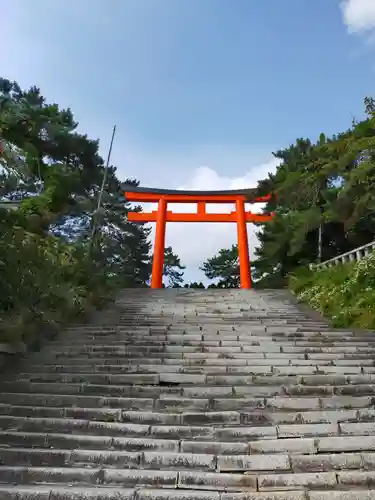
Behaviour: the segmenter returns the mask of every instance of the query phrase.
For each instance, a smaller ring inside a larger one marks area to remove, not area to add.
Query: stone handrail
[[[20,201],[16,201],[2,200],[4,201],[0,201],[0,208],[3,208],[9,210],[18,210],[20,205]]]
[[[323,262],[319,264],[310,264],[310,269],[320,269],[334,266],[339,264],[343,264],[347,262],[353,262],[358,261],[371,254],[374,249],[375,251],[375,241],[374,241],[364,245],[356,248],[348,252],[342,254]]]

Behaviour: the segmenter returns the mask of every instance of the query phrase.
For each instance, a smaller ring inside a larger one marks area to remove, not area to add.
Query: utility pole
[[[116,131],[116,125],[114,125],[113,129],[109,148],[106,162],[104,170],[102,182],[98,197],[97,207],[93,215],[93,222],[91,235],[90,242],[89,252],[92,253],[95,235],[96,235],[98,227],[98,218],[100,214],[100,210],[101,208],[104,190],[107,180],[108,175],[108,171],[112,150],[115,135]]]
[[[319,225],[318,240],[318,260],[317,258],[319,265],[322,261],[322,222],[321,220]]]
[[[320,215],[319,219],[318,238],[318,243],[317,262],[320,264],[322,261],[322,246],[323,226],[323,216],[324,212],[323,201],[321,194],[321,191],[319,191],[319,209]]]

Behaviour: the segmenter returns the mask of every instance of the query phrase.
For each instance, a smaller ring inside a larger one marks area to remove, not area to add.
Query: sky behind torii
[[[106,155],[113,124],[118,128],[111,162],[117,166],[120,178],[135,177],[147,186],[192,189],[227,189],[253,186],[277,167],[271,152],[287,146],[298,137],[317,138],[320,132],[330,134],[341,131],[349,126],[353,117],[361,117],[363,113],[363,97],[375,94],[375,0],[32,0],[0,0],[0,24],[2,36],[1,76],[18,81],[22,88],[37,84],[48,100],[71,107],[82,131],[92,138],[100,138],[102,155]],[[204,278],[197,268],[203,260],[219,250],[236,242],[236,227],[229,224],[168,224],[167,244],[172,246],[187,266],[187,281]],[[257,242],[253,227],[248,225],[251,251]]]

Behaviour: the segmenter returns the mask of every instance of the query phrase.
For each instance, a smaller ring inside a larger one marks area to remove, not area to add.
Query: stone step
[[[193,335],[189,334],[159,335],[148,336],[140,334],[120,334],[108,336],[98,339],[93,336],[81,336],[76,340],[76,335],[71,337],[67,335],[62,340],[51,342],[51,347],[61,349],[71,349],[73,341],[76,348],[85,349],[88,345],[95,350],[137,347],[143,348],[164,347],[191,347],[198,348],[225,347],[262,346],[267,347],[268,344],[305,346],[310,347],[319,346],[336,347],[349,347],[353,346],[362,347],[374,346],[375,342],[374,338],[345,335],[328,335],[318,334],[314,332],[289,334],[285,336],[277,335],[270,336],[257,334],[257,335],[234,332],[234,335]]]
[[[113,419],[121,415],[128,419],[132,415],[134,419],[140,413],[139,418],[144,414],[156,413],[155,419],[163,419],[158,414],[176,415],[180,418],[184,413],[205,412],[238,411],[240,415],[240,421],[247,425],[256,425],[294,423],[323,423],[353,421],[372,422],[375,418],[375,409],[344,410],[340,409],[317,410],[277,411],[273,408],[267,409],[254,398],[224,399],[216,399],[211,402],[207,399],[193,399],[170,397],[155,400],[149,399],[115,398],[105,398],[85,396],[54,395],[35,395],[34,394],[3,394],[2,399],[8,401],[0,405],[0,415],[9,415],[41,418],[70,416],[68,418],[77,418],[81,415],[90,416],[90,420]]]
[[[220,356],[241,354],[241,357],[250,357],[245,354],[272,353],[317,354],[321,353],[330,354],[369,354],[375,356],[375,347],[368,347],[358,346],[354,343],[349,346],[341,345],[334,346],[328,345],[314,345],[306,343],[293,345],[292,343],[270,342],[270,346],[258,345],[245,345],[234,347],[224,347],[220,346],[212,347],[201,347],[180,345],[160,346],[146,346],[134,345],[130,346],[94,347],[96,346],[84,347],[74,346],[69,349],[56,347],[50,349],[48,355],[60,358],[75,356],[88,357],[92,356],[120,357],[134,356],[139,357],[143,355],[155,355],[151,357],[196,357],[193,355],[208,354],[212,355],[208,357],[220,357]]]
[[[32,425],[33,419],[58,419],[74,419],[101,422],[110,422],[170,425],[207,425],[215,423],[222,425],[233,425],[233,423],[247,425],[259,425],[263,428],[267,423],[275,425],[287,424],[308,423],[365,422],[372,422],[375,414],[374,410],[319,411],[291,413],[268,411],[243,412],[239,411],[203,411],[209,409],[204,402],[201,407],[193,402],[189,406],[195,406],[195,411],[184,411],[188,405],[185,400],[178,408],[179,401],[159,400],[155,406],[165,412],[152,411],[152,407],[149,411],[142,411],[126,410],[119,408],[50,407],[46,406],[13,406],[5,404],[0,404],[0,423],[8,426],[10,417],[27,418],[27,425]],[[172,414],[170,410],[175,408],[181,412]],[[17,419],[11,423],[17,426]]]
[[[128,412],[123,415],[124,421],[120,412],[114,413],[108,411],[109,420],[87,420],[82,418],[56,417],[21,417],[9,415],[0,417],[0,425],[1,429],[10,431],[39,433],[73,433],[108,436],[133,437],[151,437],[157,439],[183,439],[193,437],[197,440],[205,441],[209,440],[230,441],[240,438],[247,441],[264,438],[271,439],[293,437],[310,437],[348,435],[365,435],[375,428],[375,422],[345,422],[341,423],[297,424],[291,424],[275,426],[269,425],[253,426],[241,425],[241,415],[237,412],[186,413],[181,415],[159,414]],[[126,419],[132,419],[138,423],[130,422]],[[76,412],[72,408],[68,413]],[[223,426],[215,428],[214,424]],[[102,418],[105,416],[103,411]]]
[[[363,380],[370,383],[375,381],[375,367],[366,364],[360,365],[333,365],[329,362],[317,365],[315,361],[301,360],[293,364],[284,363],[276,364],[270,364],[268,360],[263,360],[266,362],[252,365],[242,365],[236,364],[232,366],[228,363],[220,365],[198,364],[165,364],[160,363],[155,365],[130,363],[121,365],[36,365],[32,367],[24,366],[17,376],[17,380],[42,381],[48,381],[79,382],[81,378],[87,376],[87,382],[96,383],[120,383],[131,380],[130,375],[141,380],[141,375],[145,375],[144,380],[154,380],[146,375],[161,375],[170,373],[181,374],[199,374],[217,376],[221,376],[220,381],[224,377],[230,381],[230,376],[244,376],[247,382],[249,375],[281,375],[285,376],[302,375],[317,375],[316,380],[325,381],[337,380],[345,384],[357,379],[350,375],[364,375]]]
[[[181,442],[181,451],[200,453],[208,453],[202,450],[210,449],[211,443],[215,441],[219,444],[240,441],[250,447],[251,453],[261,453],[296,452],[303,453],[328,452],[370,451],[375,450],[374,422],[353,422],[301,424],[289,424],[274,426],[256,426],[252,427],[244,426],[221,427],[190,425],[157,425],[127,424],[115,422],[88,421],[77,419],[61,419],[9,417],[1,417],[1,432],[0,441],[1,445],[10,444],[7,440],[11,434],[18,444],[12,444],[16,446],[21,446],[23,433],[38,441],[45,437],[45,433],[60,436],[65,435],[64,440],[68,439],[76,447],[77,435],[90,438],[105,437],[111,438],[151,440],[169,440]],[[195,450],[184,448],[191,439],[195,440]]]
[[[70,486],[65,488],[60,485],[48,486],[27,486],[17,487],[0,485],[0,493],[2,500],[123,500],[246,500],[308,500],[303,490],[275,491],[272,492],[272,498],[268,493],[250,492],[246,495],[235,493],[220,493],[216,491],[195,490],[190,488],[186,489],[131,489],[107,487],[84,487]],[[371,491],[357,490],[352,496],[348,496],[349,492],[334,492],[330,500],[372,500],[375,490]],[[319,497],[311,497],[311,500],[318,500],[316,499],[328,500],[328,496],[324,495],[331,492],[318,491],[312,494],[322,494],[324,496]],[[346,494],[340,497],[337,494]]]
[[[170,433],[162,438],[144,437],[125,437],[84,434],[72,434],[32,432],[19,432],[14,430],[0,431],[0,447],[24,448],[63,449],[73,450],[77,449],[137,452],[144,452],[149,451],[165,453],[165,452],[222,455],[272,454],[305,455],[311,456],[311,462],[316,459],[319,463],[320,455],[340,454],[345,453],[366,454],[368,460],[373,459],[371,452],[375,452],[375,445],[374,436],[355,436],[349,435],[320,437],[316,439],[309,437],[279,438],[259,439],[255,441],[240,441],[236,440],[228,441],[213,441],[197,439],[193,436],[182,439],[174,438]],[[367,462],[366,468],[371,468]]]
[[[74,325],[42,349],[19,362],[0,382],[0,498],[23,500],[99,500],[140,499],[273,500],[329,500],[367,500],[366,490],[374,482],[375,468],[375,339],[371,333],[333,329],[322,321],[311,320],[292,303],[285,292],[162,290],[129,290],[106,311],[96,314],[90,325]]]
[[[64,374],[51,372],[40,376],[40,374],[27,374],[25,378],[14,381],[3,381],[0,385],[1,393],[19,393],[80,394],[98,396],[149,398],[157,398],[164,394],[173,394],[190,398],[242,397],[259,395],[267,398],[278,395],[280,400],[288,396],[315,396],[319,397],[312,405],[324,407],[330,404],[332,398],[340,405],[340,398],[346,406],[350,396],[355,404],[355,398],[368,397],[375,394],[374,374],[344,375],[293,375],[289,372],[285,375],[275,375],[271,373],[258,375],[246,374],[239,374],[211,375],[192,373],[172,373],[150,374],[135,373],[131,374]],[[362,406],[369,406],[367,402]]]
[[[357,360],[370,360],[374,364],[374,357],[370,354],[335,354],[323,352],[323,353],[241,353],[234,356],[229,355],[223,356],[213,353],[194,353],[193,356],[185,357],[179,354],[173,353],[168,355],[160,354],[146,357],[144,356],[110,356],[107,358],[91,356],[90,357],[84,356],[66,357],[63,364],[133,364],[158,364],[162,363],[167,364],[206,364],[217,365],[223,362],[243,365],[250,364],[257,360],[270,359],[275,364],[280,360],[287,360],[288,362],[292,360],[319,360],[328,361],[332,364],[336,362],[340,362],[344,364],[348,360],[350,365]],[[33,361],[36,365],[40,361],[43,365],[60,364],[57,357],[52,355],[41,352],[33,354]]]
[[[375,453],[352,453],[322,454],[318,456],[292,454],[292,455],[275,454],[253,455],[222,455],[164,452],[133,452],[109,450],[100,450],[29,448],[0,448],[0,458],[2,466],[46,467],[97,467],[131,469],[141,468],[146,469],[169,470],[181,470],[185,469],[197,471],[224,472],[244,472],[293,471],[299,473],[308,472],[329,472],[343,469],[354,471],[373,471],[375,467]]]
[[[329,423],[293,424],[265,425],[256,426],[240,425],[243,421],[243,415],[236,411],[223,412],[189,413],[177,414],[145,412],[122,412],[115,410],[103,410],[99,416],[104,420],[87,420],[83,418],[70,418],[73,413],[77,417],[92,414],[97,415],[98,410],[93,412],[72,408],[63,411],[68,415],[57,417],[23,417],[8,415],[0,415],[0,427],[4,430],[22,432],[59,432],[66,433],[73,432],[84,434],[115,436],[146,437],[180,439],[191,436],[196,433],[195,439],[216,439],[227,441],[240,437],[249,441],[263,437],[272,438],[287,438],[297,436],[328,436],[371,435],[375,430],[375,421],[338,420]],[[223,427],[213,427],[214,423]]]
[[[15,464],[19,466],[34,467],[99,467],[129,469],[138,468],[160,470],[180,470],[184,469],[198,471],[222,472],[233,471],[239,472],[280,471],[289,471],[291,467],[291,458],[287,455],[278,454],[274,455],[258,455],[218,456],[210,454],[181,453],[165,452],[135,452],[92,450],[41,449],[15,448],[0,448],[0,458],[2,466],[11,466]],[[339,455],[328,455],[325,459],[325,470],[330,466],[333,471],[338,463],[348,463],[352,469],[361,469],[362,460],[356,461],[352,459],[358,455],[346,454],[344,458]],[[294,462],[301,468],[306,461],[304,455],[293,457]],[[366,464],[373,461],[375,454],[368,454]]]
[[[172,390],[173,387],[158,385],[153,386],[143,385],[136,385],[132,386],[122,385],[86,384],[81,379],[82,385],[72,383],[67,386],[51,382],[32,382],[24,381],[5,384],[2,386],[9,392],[0,394],[0,402],[14,401],[18,400],[17,392],[23,393],[28,389],[29,393],[50,394],[52,399],[57,400],[51,396],[67,396],[75,394],[83,394],[105,398],[107,394],[111,394],[110,405],[113,398],[127,399],[136,397],[137,391],[143,394],[143,399],[151,399],[156,400],[172,394],[190,399],[210,398],[212,409],[227,405],[237,408],[243,408],[249,405],[250,398],[254,398],[253,407],[262,408],[266,407],[295,410],[305,410],[334,407],[340,408],[351,407],[355,408],[368,407],[373,404],[375,389],[375,384],[360,384],[348,383],[344,385],[331,386],[328,381],[320,380],[322,385],[307,384],[298,384],[296,380],[294,385],[239,385],[227,386],[207,385],[202,387],[185,385],[179,390]],[[295,403],[290,407],[290,400],[294,395],[303,398],[300,404]],[[78,381],[79,376],[77,375],[66,379]],[[107,406],[106,401],[101,401],[100,406]],[[124,402],[127,408],[127,401],[119,402],[119,408]],[[202,403],[197,401],[195,406],[200,407]],[[13,399],[9,394],[14,395]]]
[[[69,483],[78,486],[93,486],[97,485],[114,486],[131,489],[146,487],[194,489],[223,492],[257,492],[304,489],[332,489],[338,487],[367,487],[369,483],[374,480],[375,473],[370,471],[347,471],[312,473],[307,472],[301,473],[241,474],[208,472],[202,471],[174,471],[127,469],[60,467],[14,467],[0,466],[0,483],[23,485],[28,485]]]
[[[108,450],[132,452],[142,452],[146,451],[163,452],[178,452],[180,445],[179,440],[154,439],[150,437],[146,438],[131,438],[74,434],[49,433],[6,431],[0,431],[0,446],[5,447],[11,447],[28,449],[33,448],[56,449],[64,449],[73,450],[77,449],[90,450]],[[247,451],[248,446],[244,445],[238,450],[240,454]],[[224,450],[232,451],[232,447],[239,448],[234,444]]]
[[[75,364],[67,363],[62,365],[54,364],[41,365],[37,364],[32,365],[28,364],[23,364],[21,373],[49,373],[53,372],[64,373],[90,373],[94,372],[105,373],[163,373],[168,372],[172,373],[185,372],[189,372],[186,370],[195,370],[204,373],[250,373],[253,366],[269,366],[275,368],[288,366],[292,367],[307,366],[314,366],[318,371],[320,366],[339,367],[337,370],[329,368],[327,370],[334,374],[341,371],[341,367],[348,369],[359,367],[354,373],[360,373],[366,371],[366,373],[375,373],[374,361],[370,359],[354,360],[322,360],[275,358],[276,359],[255,359],[248,363],[247,360],[235,360],[217,359],[216,363],[192,364],[175,361],[177,363],[162,363],[160,359],[147,359],[156,363],[144,363],[144,360],[140,359],[138,364],[135,362],[120,364],[101,364],[95,363],[85,364],[84,362]]]

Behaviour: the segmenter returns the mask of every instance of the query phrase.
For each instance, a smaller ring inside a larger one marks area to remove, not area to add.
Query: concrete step
[[[151,357],[167,357],[171,354],[177,357],[194,357],[194,354],[217,354],[209,357],[220,357],[220,355],[227,355],[264,353],[284,353],[307,354],[311,353],[354,354],[375,354],[375,349],[374,344],[361,345],[365,343],[345,343],[337,345],[317,343],[312,343],[303,342],[299,343],[275,342],[269,342],[269,345],[260,345],[244,344],[236,346],[220,346],[206,347],[182,345],[158,346],[146,345],[102,346],[95,346],[83,347],[76,346],[69,348],[61,347],[51,348],[48,356],[54,356],[58,358],[63,358],[72,356],[93,357],[99,357],[103,356],[112,357],[124,357],[131,356],[140,357],[143,355],[155,355]]]
[[[193,370],[202,373],[211,373],[215,374],[228,373],[251,373],[252,366],[270,366],[274,368],[289,366],[293,367],[306,366],[311,366],[318,370],[320,366],[345,367],[351,371],[351,367],[359,367],[355,373],[360,373],[365,370],[369,373],[375,373],[374,361],[372,359],[352,360],[315,360],[307,359],[267,358],[253,359],[248,365],[247,360],[238,359],[234,360],[218,359],[216,363],[192,364],[181,362],[176,361],[175,363],[163,363],[158,359],[154,359],[155,363],[146,363],[141,359],[139,364],[135,363],[117,364],[110,365],[93,363],[87,364],[83,362],[79,364],[68,364],[60,365],[56,364],[42,365],[27,365],[23,364],[21,373],[48,373],[55,372],[68,374],[81,373],[137,373],[164,373],[168,372],[175,373],[188,373]],[[335,369],[327,369],[334,373],[337,373]],[[152,358],[146,361],[152,361]],[[337,371],[342,370],[339,367]]]
[[[370,472],[354,472],[347,471],[312,473],[274,473],[266,474],[222,473],[199,471],[170,471],[139,469],[82,468],[76,467],[65,468],[61,467],[14,467],[0,466],[0,483],[23,485],[54,484],[69,483],[76,486],[89,486],[101,485],[128,489],[141,488],[166,488],[193,489],[224,492],[268,492],[272,491],[304,489],[317,490],[325,490],[340,487],[366,487],[375,474]]]
[[[272,342],[272,343],[285,344],[290,341],[295,345],[315,345],[319,344],[337,346],[341,345],[348,346],[355,345],[361,347],[366,347],[375,343],[375,339],[367,335],[357,336],[333,332],[326,332],[322,333],[316,332],[283,332],[277,335],[271,332],[242,332],[236,331],[224,333],[209,334],[203,333],[195,334],[173,333],[147,335],[141,332],[134,334],[121,333],[106,335],[99,338],[92,334],[88,335],[82,335],[77,339],[77,335],[65,335],[63,339],[50,343],[55,348],[71,348],[73,344],[84,349],[88,344],[92,347],[97,349],[101,348],[135,346],[144,347],[173,346],[212,347],[241,347],[245,345],[259,345]]]
[[[143,357],[113,358],[105,359],[98,357],[87,359],[87,357],[80,357],[68,358],[63,364],[58,362],[55,357],[47,357],[44,353],[33,356],[33,363],[31,364],[29,359],[23,361],[22,366],[35,371],[32,367],[43,366],[50,370],[52,366],[71,366],[80,365],[93,366],[119,365],[126,368],[129,365],[163,364],[192,365],[196,364],[200,365],[219,366],[236,366],[259,365],[270,364],[274,366],[297,365],[309,364],[314,365],[331,365],[335,366],[346,365],[374,366],[374,357],[370,355],[358,354],[337,356],[337,355],[324,353],[296,354],[291,353],[269,354],[240,357],[229,358],[217,357],[207,357],[188,359],[179,357],[177,358],[171,357],[167,358]],[[42,364],[37,364],[40,360]]]
[[[186,470],[218,472],[249,472],[253,473],[273,471],[288,471],[292,469],[296,472],[303,473],[307,468],[311,472],[332,472],[343,468],[347,470],[374,469],[375,453],[359,453],[320,454],[319,458],[309,455],[292,454],[242,455],[221,455],[188,453],[160,452],[134,452],[107,450],[58,449],[28,448],[0,448],[0,458],[2,466],[13,466],[16,462],[18,466],[33,467],[97,467],[128,469],[136,469],[140,467],[144,469],[171,470]]]
[[[375,409],[354,409],[348,410],[342,409],[320,410],[276,411],[272,408],[266,408],[260,405],[258,400],[251,398],[243,398],[235,400],[225,399],[213,401],[211,409],[210,401],[205,399],[168,398],[156,400],[138,400],[115,398],[104,400],[100,398],[63,396],[54,397],[37,395],[33,405],[33,395],[22,394],[16,395],[10,394],[9,403],[0,403],[0,415],[7,417],[11,416],[33,418],[57,418],[84,419],[96,421],[138,423],[143,422],[152,423],[179,424],[187,420],[196,419],[201,425],[204,421],[220,420],[224,426],[229,411],[238,414],[241,424],[254,426],[270,424],[274,425],[300,423],[371,422],[375,417]],[[41,405],[44,401],[45,405],[35,407],[35,402]],[[69,401],[73,403],[80,406],[69,405]]]
[[[357,490],[351,497],[349,492],[327,492],[321,490],[313,493],[311,497],[307,498],[303,490],[277,491],[272,491],[272,496],[268,493],[249,492],[245,495],[236,493],[220,493],[216,491],[211,491],[187,489],[132,489],[105,487],[81,487],[73,486],[65,488],[55,485],[52,490],[47,486],[28,486],[20,487],[17,491],[15,487],[0,485],[0,493],[2,500],[18,500],[21,498],[31,500],[236,500],[247,500],[325,500],[329,498],[327,493],[331,493],[331,500],[369,500],[374,497],[369,495],[374,493],[375,490]],[[16,496],[18,490],[22,496]],[[337,494],[346,495],[338,497]]]
[[[91,324],[73,326],[59,338],[14,366],[13,371],[3,375],[0,384],[0,499],[35,500],[183,499],[230,500],[329,500],[358,500],[366,500],[375,475],[375,338],[369,333],[332,329],[322,321],[311,320],[290,302],[284,292],[196,291],[187,290],[129,291],[105,312],[96,315]]]

